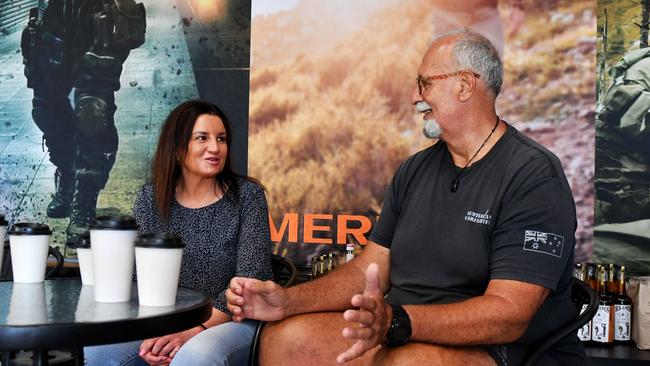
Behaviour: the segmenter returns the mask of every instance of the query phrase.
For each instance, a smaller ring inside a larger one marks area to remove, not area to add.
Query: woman
[[[270,280],[271,274],[270,253],[271,253],[267,206],[263,188],[253,179],[239,176],[232,171],[228,151],[231,144],[231,130],[227,117],[217,106],[201,101],[190,101],[182,104],[171,112],[161,130],[152,168],[152,182],[141,189],[135,201],[133,212],[140,227],[140,234],[162,232],[171,232],[181,236],[185,242],[179,284],[206,292],[212,297],[214,306],[211,318],[201,325],[173,334],[140,341],[85,348],[88,365],[213,365],[231,365],[246,364],[255,326],[253,322],[239,324],[232,321],[226,307],[224,294],[230,280],[233,276],[244,276]]]

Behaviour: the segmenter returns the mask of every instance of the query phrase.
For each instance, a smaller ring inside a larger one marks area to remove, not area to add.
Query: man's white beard
[[[424,121],[424,125],[423,132],[424,136],[430,139],[438,139],[440,136],[442,131],[440,126],[438,123],[435,119],[425,119]]]
[[[442,133],[441,128],[438,122],[434,119],[424,119],[424,125],[423,132],[424,136],[430,139],[438,139]],[[421,101],[416,104],[416,111],[421,113],[425,113],[431,110],[431,108],[425,101]]]

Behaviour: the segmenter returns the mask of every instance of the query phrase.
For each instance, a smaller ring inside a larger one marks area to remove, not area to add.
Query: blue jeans
[[[171,365],[180,366],[190,365],[195,366],[205,365],[226,366],[247,365],[251,345],[257,322],[248,320],[241,323],[227,322],[203,331],[193,337],[181,347],[172,360]],[[142,341],[133,341],[131,342],[121,343],[88,347],[84,347],[84,355],[88,366],[147,366],[146,362],[138,356]]]

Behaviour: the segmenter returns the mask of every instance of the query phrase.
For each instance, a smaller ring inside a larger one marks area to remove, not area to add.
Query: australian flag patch
[[[559,258],[561,257],[564,243],[564,239],[562,236],[551,233],[540,232],[538,231],[526,230],[525,235],[523,249],[525,250],[537,252],[554,256]]]

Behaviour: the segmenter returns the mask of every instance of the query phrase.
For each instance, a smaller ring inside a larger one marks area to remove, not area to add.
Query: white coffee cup
[[[44,224],[28,223],[17,223],[11,227],[8,233],[9,237],[13,278],[14,282],[19,283],[35,283],[44,281],[51,231],[48,226]]]
[[[131,286],[133,279],[134,247],[138,227],[134,218],[130,216],[104,216],[96,218],[90,226],[90,233],[95,301],[108,303],[129,301],[131,293]]]
[[[184,245],[180,237],[167,233],[143,235],[136,240],[135,248],[138,294],[140,306],[170,306],[175,304],[183,250]]]
[[[89,234],[83,234],[79,239],[76,244],[76,249],[82,283],[84,285],[94,285],[93,270],[93,266],[91,245],[90,238]]]

